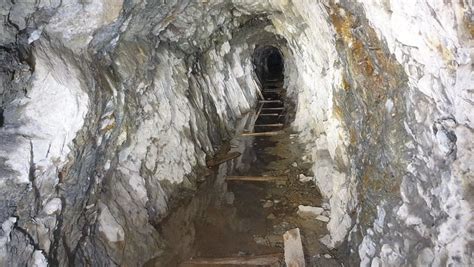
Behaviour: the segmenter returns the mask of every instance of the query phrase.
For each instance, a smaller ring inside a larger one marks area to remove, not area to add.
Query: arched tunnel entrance
[[[253,63],[255,67],[255,71],[260,82],[262,82],[267,79],[279,79],[283,80],[284,74],[284,58],[282,52],[277,47],[269,45],[260,46],[255,49],[253,56]]]

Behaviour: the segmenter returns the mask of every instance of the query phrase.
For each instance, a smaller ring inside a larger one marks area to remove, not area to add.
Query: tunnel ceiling
[[[0,27],[0,223],[0,266],[95,265],[141,265],[153,258],[191,257],[194,236],[192,219],[200,215],[199,204],[183,206],[198,191],[198,185],[208,173],[205,162],[239,131],[239,121],[255,108],[264,68],[281,67],[289,106],[293,115],[291,129],[306,152],[300,157],[308,163],[312,179],[331,210],[326,234],[319,240],[328,250],[337,249],[342,263],[367,266],[444,265],[467,266],[472,264],[473,141],[472,66],[472,4],[467,1],[318,1],[250,0],[182,1],[100,0],[94,1],[5,1],[0,4],[2,23]],[[181,218],[189,232],[163,231],[163,223]]]

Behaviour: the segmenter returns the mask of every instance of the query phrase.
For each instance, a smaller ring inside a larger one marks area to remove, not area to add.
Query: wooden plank
[[[263,84],[263,88],[282,88],[284,84],[282,83],[278,83],[279,82],[275,83],[267,83]]]
[[[280,100],[260,100],[259,103],[282,103],[282,101]]]
[[[249,130],[254,128],[254,126],[259,117],[259,113],[260,114],[262,110],[264,105],[263,103],[259,103],[259,108],[256,114],[256,115],[253,120],[252,120],[250,125],[249,125],[250,127],[248,128]]]
[[[261,90],[260,90],[259,86],[255,86],[257,87],[257,91],[260,98],[260,99],[264,100],[262,99],[265,99],[263,95]]]
[[[279,116],[282,114],[274,113],[261,113],[260,116]]]
[[[260,85],[259,84],[261,83],[257,83],[254,79],[253,81],[254,85],[256,88],[258,94],[261,99],[263,100],[264,98],[260,89]]]
[[[282,84],[285,82],[281,80],[267,81],[269,80],[263,82],[264,86],[265,85],[280,84]]]
[[[246,133],[242,133],[241,136],[273,136],[281,134],[283,132],[277,131],[273,131],[271,132],[256,132]]]
[[[299,228],[295,228],[288,231],[283,235],[284,245],[284,254],[286,266],[291,267],[305,267],[305,262],[303,250],[300,233]]]
[[[286,108],[282,107],[278,107],[274,108],[262,108],[262,110],[283,110]]]
[[[231,152],[223,156],[214,158],[207,161],[206,163],[207,167],[214,167],[223,163],[227,161],[231,160],[240,156],[242,154],[239,152]]]
[[[275,124],[263,124],[255,125],[255,127],[282,127],[285,125],[281,123],[277,123]]]
[[[287,177],[283,176],[228,176],[224,179],[226,179],[226,181],[242,181],[259,182],[278,181],[283,181],[287,180]]]
[[[189,260],[182,263],[181,262],[181,266],[198,266],[221,265],[242,265],[265,266],[272,266],[277,264],[281,262],[282,257],[282,253],[276,253],[274,254],[263,255],[253,256],[229,257],[225,258],[198,258]]]

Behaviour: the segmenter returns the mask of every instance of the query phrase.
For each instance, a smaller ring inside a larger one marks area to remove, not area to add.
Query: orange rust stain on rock
[[[464,16],[464,21],[463,19],[464,26],[467,32],[470,36],[472,38],[474,38],[474,23],[470,20],[469,16]]]
[[[347,79],[348,78],[344,77],[342,79],[342,87],[345,91],[349,91],[350,89],[350,84]]]
[[[356,129],[354,128],[350,128],[349,132],[350,134],[350,142],[353,146],[354,145],[357,143],[357,136]]]
[[[333,112],[337,119],[341,120],[343,119],[343,115],[344,113],[341,107],[336,105],[335,105],[333,109]]]

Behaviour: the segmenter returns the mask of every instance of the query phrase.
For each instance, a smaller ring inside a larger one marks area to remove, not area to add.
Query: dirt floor
[[[214,260],[218,258],[231,258],[239,260],[262,255],[276,255],[277,262],[266,265],[275,266],[285,266],[283,258],[284,247],[283,234],[290,229],[299,228],[307,266],[340,266],[333,254],[319,240],[327,234],[326,225],[330,215],[328,210],[322,211],[321,218],[308,214],[298,213],[299,206],[324,207],[319,191],[310,176],[311,163],[304,160],[304,146],[298,142],[298,135],[290,132],[288,128],[289,108],[286,102],[282,76],[263,80],[262,99],[258,101],[257,109],[244,118],[239,123],[242,129],[237,129],[237,136],[223,146],[212,161],[212,166],[209,170],[214,174],[204,179],[189,202],[179,207],[159,226],[166,243],[168,252],[150,262],[147,266],[243,266],[224,264],[214,265],[208,264],[197,264],[196,260]],[[280,177],[275,181],[226,181],[230,176],[239,177],[245,176],[262,177]]]
[[[296,136],[284,131],[281,135],[266,137],[251,137],[254,141],[250,149],[254,151],[255,159],[248,169],[242,171],[236,170],[232,175],[273,176],[284,176],[288,180],[275,182],[251,182],[229,181],[227,197],[223,203],[217,203],[209,208],[196,222],[196,240],[194,245],[196,252],[194,258],[213,258],[252,255],[259,255],[283,252],[283,235],[287,230],[298,227],[301,233],[307,266],[339,266],[329,251],[320,243],[319,239],[327,234],[326,223],[310,217],[302,217],[297,214],[299,205],[321,207],[321,195],[312,181],[303,182],[299,180],[300,174],[305,174],[310,166],[301,160],[302,148],[296,141]]]

